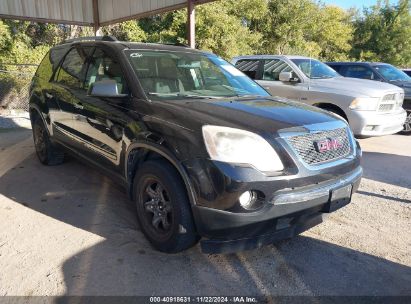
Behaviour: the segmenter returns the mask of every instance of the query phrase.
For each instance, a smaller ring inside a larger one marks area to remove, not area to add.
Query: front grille
[[[396,100],[396,95],[395,93],[393,94],[388,94],[383,97],[383,101],[389,101]]]
[[[380,104],[379,109],[379,111],[384,112],[388,112],[392,110],[393,110],[394,106],[394,104]]]
[[[294,136],[287,139],[288,142],[298,155],[306,164],[311,165],[316,165],[340,159],[345,157],[350,154],[351,150],[351,146],[349,137],[346,127],[338,129],[307,134]],[[341,144],[340,148],[328,151],[322,152],[318,152],[315,146],[315,142],[331,139],[338,139]]]

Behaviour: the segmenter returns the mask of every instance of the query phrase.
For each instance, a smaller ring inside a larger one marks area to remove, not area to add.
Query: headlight
[[[282,171],[284,167],[278,155],[270,144],[260,136],[254,133],[239,129],[217,126],[205,125],[202,129],[205,144],[211,159],[228,163],[243,164],[248,164],[263,172]]]
[[[351,103],[350,108],[350,109],[354,110],[365,111],[376,111],[378,106],[379,100],[379,98],[361,97],[362,98],[357,98]]]

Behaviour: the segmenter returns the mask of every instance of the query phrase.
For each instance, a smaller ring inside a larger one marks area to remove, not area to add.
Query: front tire
[[[155,161],[148,161],[144,163],[139,167],[134,180],[134,197],[137,209],[137,215],[140,225],[142,231],[153,246],[157,250],[168,253],[176,253],[182,251],[191,247],[197,243],[198,239],[193,220],[185,186],[180,176],[173,166],[163,160],[157,160]]]
[[[407,116],[402,133],[407,134],[411,134],[411,111],[407,111]]]
[[[52,166],[61,164],[64,160],[64,152],[59,148],[54,145],[50,140],[50,138],[42,120],[39,116],[36,116],[32,125],[33,136],[35,149],[37,154],[38,158],[42,164]]]

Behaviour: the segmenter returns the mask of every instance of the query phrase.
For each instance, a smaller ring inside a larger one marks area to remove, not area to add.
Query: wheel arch
[[[332,103],[324,102],[320,102],[322,103],[316,103],[312,105],[322,109],[331,111],[333,110],[338,114],[341,116],[348,122],[348,118],[344,110],[338,106]]]
[[[139,167],[146,161],[158,158],[163,159],[170,163],[175,168],[182,180],[186,189],[191,206],[196,205],[196,200],[193,188],[188,175],[185,169],[175,156],[170,153],[167,149],[159,144],[148,142],[135,142],[129,146],[125,158],[125,174],[127,186],[127,191],[129,198],[133,199],[134,196],[133,189],[134,176]]]
[[[42,111],[38,105],[34,103],[31,103],[29,106],[29,112],[30,120],[33,125],[34,122],[36,117],[40,117],[43,122],[43,123],[46,128],[45,128],[49,136],[51,135],[50,128],[50,124],[44,116]]]

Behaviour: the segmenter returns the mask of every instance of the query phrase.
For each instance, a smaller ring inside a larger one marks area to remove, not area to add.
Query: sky
[[[340,6],[344,8],[356,7],[360,9],[362,9],[364,6],[367,7],[371,6],[377,3],[377,0],[321,0],[327,4],[334,4]],[[391,3],[395,3],[398,1],[392,0]]]

